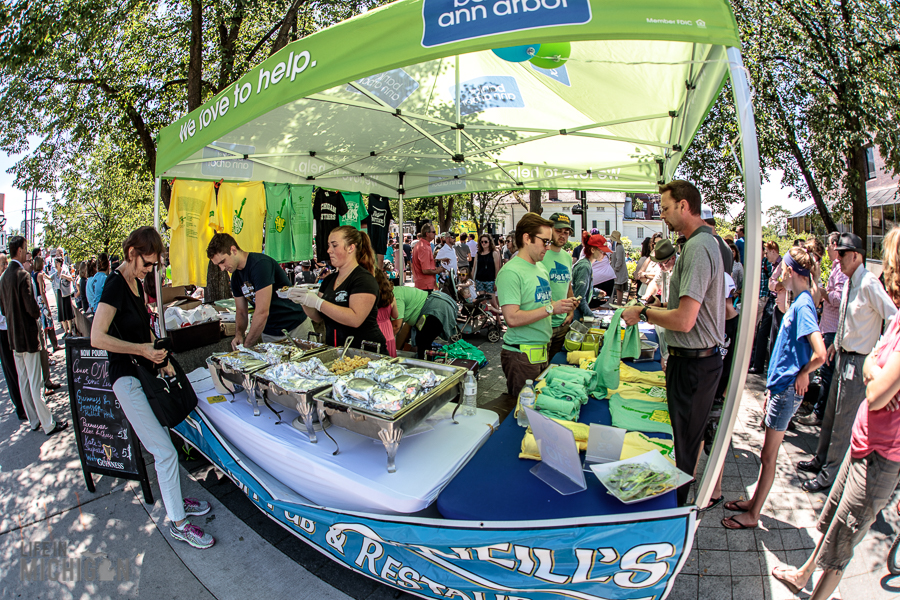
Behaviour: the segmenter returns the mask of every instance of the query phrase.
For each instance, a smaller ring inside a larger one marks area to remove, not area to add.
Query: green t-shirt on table
[[[340,226],[349,225],[360,231],[362,221],[368,217],[368,212],[362,198],[361,193],[347,192],[342,192],[348,211],[342,216],[340,216]]]
[[[552,301],[552,296],[548,272],[542,263],[532,264],[517,255],[502,267],[497,277],[496,284],[500,306],[512,304],[519,306],[521,310],[532,310],[550,305]],[[525,344],[548,344],[552,334],[551,320],[549,315],[532,324],[509,328],[504,336],[504,343],[511,346]]]
[[[567,252],[563,250],[559,252],[547,250],[543,259],[542,263],[548,271],[553,302],[567,298],[572,279],[572,256]],[[552,327],[557,327],[561,325],[568,315],[566,314],[553,314],[551,318]]]
[[[265,254],[280,263],[311,259],[312,255],[312,196],[313,186],[289,184],[285,183],[279,184],[265,182],[267,211]]]
[[[428,297],[428,293],[417,288],[405,286],[398,286],[393,288],[393,291],[397,306],[398,312],[398,318],[414,326],[420,315],[426,301]]]

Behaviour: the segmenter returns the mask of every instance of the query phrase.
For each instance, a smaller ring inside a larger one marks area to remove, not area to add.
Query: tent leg
[[[723,466],[726,453],[737,416],[740,400],[746,381],[757,311],[761,262],[761,179],[758,149],[751,95],[751,88],[739,49],[731,47],[727,51],[734,98],[740,131],[745,191],[745,275],[737,340],[733,340],[734,354],[731,373],[721,375],[730,378],[727,394],[716,437],[699,486],[695,502],[700,508],[706,506],[711,498],[712,490]]]
[[[158,314],[156,335],[161,338],[168,336],[164,324],[164,312],[160,302],[161,298],[162,278],[160,269],[162,257],[158,257],[158,265],[154,269],[155,284],[157,303],[157,314]],[[158,232],[160,229],[160,212],[159,208],[161,200],[161,179],[156,177],[154,189],[154,227]]]
[[[403,247],[405,238],[403,229],[404,219],[404,195],[401,191],[398,195],[399,229],[399,251],[394,254],[397,259],[400,283],[405,286],[405,270]],[[403,173],[400,173],[398,180],[399,184],[397,188],[402,189],[404,185],[403,180]]]

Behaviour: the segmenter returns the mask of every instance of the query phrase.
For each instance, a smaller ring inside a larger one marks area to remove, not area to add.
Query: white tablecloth
[[[263,405],[260,416],[255,417],[244,393],[237,395],[235,400],[210,404],[206,399],[217,394],[215,390],[198,391],[198,408],[212,423],[218,432],[249,458],[285,485],[319,505],[338,509],[386,514],[408,514],[424,509],[436,500],[437,496],[480,447],[498,424],[497,414],[480,408],[475,416],[463,417],[457,412],[457,425],[448,418],[454,404],[447,405],[429,421],[433,430],[402,438],[396,457],[397,472],[388,474],[386,452],[381,442],[332,425],[327,431],[340,445],[340,453],[333,457],[334,443],[323,434],[318,432],[318,444],[313,444],[290,424],[299,413],[286,407],[277,426],[275,415]],[[273,404],[278,411],[284,407]]]

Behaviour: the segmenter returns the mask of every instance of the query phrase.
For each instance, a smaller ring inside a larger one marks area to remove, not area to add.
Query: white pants
[[[306,341],[309,333],[314,331],[312,319],[308,318],[290,332],[289,332],[293,338],[304,341]],[[273,336],[263,333],[261,336],[261,341],[267,343],[280,341],[285,339],[284,335]]]
[[[42,396],[44,381],[41,365],[41,353],[26,353],[14,352],[14,358],[19,380],[19,387],[23,405],[32,430],[36,430],[40,425],[45,433],[49,434],[56,424],[51,413]]]
[[[181,493],[178,454],[173,444],[168,430],[161,425],[154,414],[138,378],[128,376],[119,378],[113,385],[113,390],[135,433],[144,446],[154,457],[156,471],[162,497],[169,520],[173,523],[185,519],[183,500]]]

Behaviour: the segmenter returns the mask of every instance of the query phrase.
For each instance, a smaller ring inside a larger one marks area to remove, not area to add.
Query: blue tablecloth
[[[530,520],[620,514],[675,508],[677,495],[674,491],[644,502],[628,505],[622,503],[610,495],[592,472],[585,472],[587,490],[565,497],[529,472],[537,462],[518,458],[525,429],[519,426],[511,412],[497,430],[438,497],[437,506],[442,515],[447,519],[491,521]],[[608,401],[592,399],[581,410],[579,422],[611,425],[611,418]],[[635,368],[646,371],[660,369],[659,361],[632,364]],[[565,364],[565,353],[559,353],[551,360],[555,364]],[[652,437],[671,438],[666,434],[651,433]],[[650,332],[642,330],[652,342]]]

